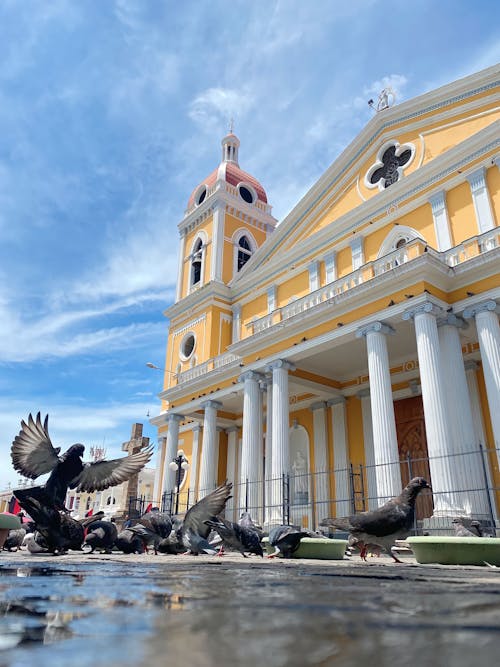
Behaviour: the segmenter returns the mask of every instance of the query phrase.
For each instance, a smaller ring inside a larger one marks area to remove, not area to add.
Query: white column
[[[239,376],[239,381],[243,383],[244,390],[243,407],[242,445],[240,469],[240,487],[241,491],[240,502],[240,511],[247,511],[256,518],[257,510],[259,506],[259,472],[261,468],[262,436],[262,404],[261,391],[259,382],[263,377],[258,373],[250,371]]]
[[[217,480],[216,475],[217,445],[218,440],[217,423],[217,410],[221,408],[222,404],[216,401],[209,401],[200,404],[204,411],[204,420],[200,471],[198,491],[198,498],[200,499],[215,489]]]
[[[329,503],[330,499],[329,486],[327,442],[327,435],[326,414],[327,406],[326,402],[318,402],[311,405],[311,409],[313,413],[313,436],[315,465],[314,470],[315,506],[314,510],[317,524],[329,514]]]
[[[240,340],[241,336],[241,305],[235,305],[232,309],[232,342],[234,343]]]
[[[371,510],[375,509],[380,505],[379,500],[379,495],[377,487],[377,480],[375,463],[372,409],[369,389],[364,389],[356,393],[361,402],[365,464],[367,485],[368,509]]]
[[[479,234],[488,231],[495,227],[495,223],[492,211],[486,180],[486,171],[484,167],[481,167],[466,177],[470,185],[472,196],[478,226]]]
[[[184,228],[180,233],[179,249],[178,254],[178,270],[177,277],[176,298],[176,302],[180,300],[182,296],[182,289],[184,270],[184,263],[185,245],[186,231]]]
[[[430,197],[429,202],[431,206],[437,243],[437,247],[440,252],[451,248],[453,244],[451,239],[450,228],[446,204],[446,193],[441,191]]]
[[[265,446],[265,469],[264,473],[265,485],[265,515],[264,522],[267,526],[269,523],[269,510],[271,495],[272,463],[272,432],[273,412],[272,408],[273,394],[273,386],[271,377],[266,377],[264,382],[266,389],[266,423]]]
[[[227,461],[226,476],[227,480],[235,485],[237,481],[236,474],[236,452],[237,446],[238,426],[233,426],[225,430],[228,436]],[[233,488],[233,495],[228,500],[226,504],[226,518],[234,521],[240,517],[235,516],[236,512],[234,497],[234,486]]]
[[[160,437],[158,444],[158,448],[156,461],[156,465],[154,485],[154,490],[153,495],[154,503],[159,506],[161,502],[162,488],[162,481],[163,469],[161,464],[162,460],[162,455],[166,447],[166,437]]]
[[[270,523],[280,525],[283,521],[283,487],[282,480],[283,474],[289,474],[289,420],[288,371],[295,367],[285,360],[277,360],[268,366],[266,370],[272,371],[273,390],[272,445],[272,483],[271,496]]]
[[[442,367],[436,316],[442,314],[442,309],[429,301],[415,308],[407,311],[402,315],[405,320],[413,319],[415,326],[426,432],[434,507],[434,516],[455,516],[462,513],[459,494],[453,493],[456,486],[451,456],[454,450],[452,439],[452,432],[448,415]]]
[[[488,515],[488,501],[484,486],[484,479],[481,456],[475,441],[473,421],[462,352],[459,330],[467,326],[463,319],[452,314],[438,320],[438,329],[442,363],[442,371],[445,384],[445,391],[454,447],[453,456],[450,460],[456,489],[459,493],[461,507],[467,515]]]
[[[166,446],[163,477],[163,493],[170,493],[174,490],[175,484],[175,471],[170,470],[169,465],[176,456],[177,455],[179,434],[179,428],[180,422],[184,419],[183,415],[176,414],[172,413],[167,416],[167,424],[168,428]]]
[[[201,427],[200,424],[194,424],[192,431],[192,451],[190,465],[190,475],[189,498],[190,505],[194,504],[197,499],[196,491],[197,487],[198,466],[199,458],[199,443]]]
[[[357,337],[366,337],[368,357],[374,452],[378,496],[381,504],[400,493],[402,488],[395,420],[386,335],[394,334],[394,330],[389,326],[381,322],[375,322],[367,326],[361,328],[356,332]]]
[[[335,486],[335,516],[340,517],[351,515],[351,507],[349,487],[349,477],[350,473],[347,440],[346,410],[345,406],[346,402],[344,397],[340,396],[329,400],[327,404],[331,407],[332,428],[333,440],[333,463]]]
[[[222,203],[218,203],[213,210],[212,233],[211,265],[210,278],[212,280],[222,281],[223,256],[224,236],[224,225],[225,205]]]
[[[478,335],[482,363],[494,440],[494,444],[500,465],[500,327],[498,319],[499,307],[493,299],[465,309],[464,318],[470,318],[474,316]]]

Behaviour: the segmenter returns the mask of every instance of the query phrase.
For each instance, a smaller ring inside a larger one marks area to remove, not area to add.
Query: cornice
[[[188,315],[188,311],[192,315],[194,311],[209,305],[215,305],[216,299],[222,299],[225,306],[229,308],[229,304],[232,300],[230,287],[218,281],[210,281],[195,291],[183,297],[177,302],[168,307],[163,314],[168,318],[173,319],[181,315]]]

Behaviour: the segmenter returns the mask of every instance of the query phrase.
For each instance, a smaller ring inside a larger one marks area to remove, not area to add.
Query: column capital
[[[310,410],[313,412],[317,410],[324,409],[328,406],[327,405],[326,401],[319,401],[312,403],[310,406]]]
[[[486,173],[485,167],[481,167],[466,176],[466,178],[470,185],[472,192],[474,192],[482,188],[486,187],[486,181],[485,177]]]
[[[255,371],[249,370],[241,374],[238,378],[238,382],[244,383],[245,382],[251,380],[255,381],[259,381],[263,379],[264,376],[260,373]]]
[[[443,190],[431,196],[430,196],[428,200],[431,206],[433,214],[437,214],[445,210],[446,205],[446,201],[445,196],[446,194],[444,190]]]
[[[191,430],[194,432],[198,432],[201,431],[202,427],[200,423],[198,422],[195,424],[194,424]]]
[[[231,426],[225,429],[225,432],[228,434],[239,431],[239,427],[235,425],[233,426]]]
[[[185,419],[185,416],[177,413],[169,413],[166,418],[167,424],[168,424],[172,422],[177,422],[179,423]]]
[[[363,389],[362,389],[357,392],[356,395],[359,399],[370,397],[370,388],[368,387]]]
[[[199,405],[204,409],[209,408],[213,408],[217,410],[223,407],[223,403],[213,400],[208,400],[204,402]]]
[[[326,403],[328,407],[335,405],[341,404],[345,404],[347,399],[343,396],[339,395],[327,400]]]
[[[374,322],[359,328],[356,332],[356,338],[366,337],[370,333],[375,332],[384,334],[391,335],[395,334],[395,330],[391,326],[379,321]]]
[[[265,371],[272,371],[278,368],[282,368],[286,370],[295,370],[295,365],[287,360],[283,359],[279,359],[272,362],[265,367]]]
[[[463,315],[465,319],[470,319],[476,316],[478,313],[487,311],[499,313],[500,309],[497,303],[492,299],[472,305],[464,310]]]
[[[431,314],[437,317],[443,312],[443,309],[439,306],[435,304],[430,301],[427,301],[413,308],[404,311],[402,316],[403,320],[407,320],[414,319],[417,315],[422,314]]]
[[[468,324],[463,318],[452,313],[449,313],[444,316],[437,319],[437,324],[439,328],[446,325],[453,326],[459,329],[463,329],[468,328]]]
[[[464,367],[466,372],[471,370],[475,371],[479,368],[479,364],[474,360],[471,359],[464,362]]]

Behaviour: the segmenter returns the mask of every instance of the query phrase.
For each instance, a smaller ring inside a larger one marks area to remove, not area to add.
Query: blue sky
[[[146,416],[158,413],[162,374],[144,366],[149,360],[163,367],[168,322],[162,314],[174,297],[177,261],[177,227],[192,189],[220,162],[220,140],[233,116],[240,141],[240,166],[262,181],[277,219],[284,216],[372,116],[366,102],[389,83],[396,90],[399,102],[500,62],[499,2],[355,0],[345,3],[318,0],[175,2],[155,0],[39,0],[3,0],[0,6],[0,489],[18,479],[11,467],[9,449],[21,421],[30,412],[49,413],[52,441],[64,448],[77,441],[106,447],[108,458],[118,456],[134,422],[144,422],[145,432],[156,443],[157,437]]]

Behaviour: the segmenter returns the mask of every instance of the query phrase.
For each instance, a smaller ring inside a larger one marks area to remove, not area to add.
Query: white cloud
[[[231,117],[242,118],[254,105],[255,101],[253,96],[249,89],[234,89],[218,87],[208,89],[199,94],[189,105],[189,115],[191,119],[200,124],[211,127],[218,124],[222,120],[228,125]]]

